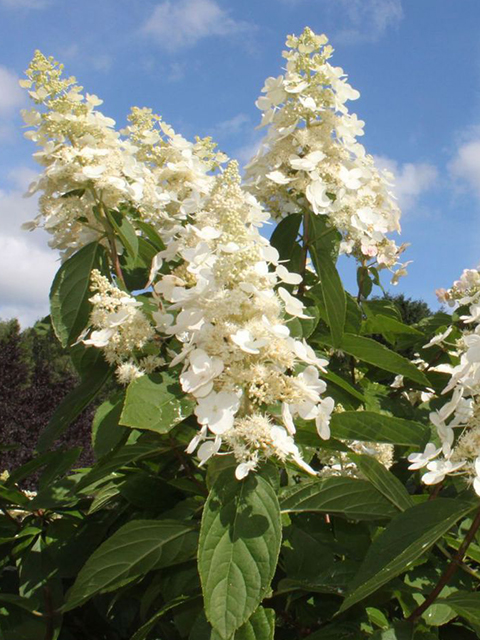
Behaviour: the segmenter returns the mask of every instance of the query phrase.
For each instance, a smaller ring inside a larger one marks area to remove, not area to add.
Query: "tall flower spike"
[[[232,162],[217,180],[210,196],[193,216],[194,223],[186,225],[179,234],[176,243],[182,262],[173,274],[161,278],[154,286],[156,294],[170,303],[166,311],[175,317],[167,327],[162,314],[158,317],[160,330],[176,337],[183,348],[172,363],[184,362],[180,379],[183,390],[192,395],[196,403],[195,413],[201,429],[187,449],[192,453],[199,444],[198,455],[202,463],[219,452],[223,444],[232,452],[238,464],[236,476],[240,479],[254,469],[262,458],[273,456],[280,460],[291,460],[310,472],[314,472],[303,459],[293,439],[295,416],[315,421],[321,437],[328,438],[328,424],[334,401],[321,397],[327,386],[318,375],[328,362],[320,358],[305,344],[291,337],[287,324],[288,316],[306,317],[303,304],[289,293],[287,299],[276,287],[282,280],[299,281],[283,267],[278,271],[278,254],[260,234],[258,228],[267,216],[255,199],[241,188],[237,162]],[[284,408],[282,418],[271,412],[271,406],[281,404]],[[292,373],[302,363],[304,371]]]
[[[82,93],[83,89],[73,77],[63,78],[63,66],[37,51],[26,73],[27,79],[21,82],[35,102],[35,107],[22,113],[28,129],[25,135],[41,147],[34,157],[45,168],[38,180],[31,185],[28,193],[43,192],[39,202],[40,214],[25,227],[31,229],[42,225],[52,236],[51,246],[61,251],[65,257],[92,241],[104,239],[108,229],[105,212],[109,209],[118,209],[125,205],[124,212],[131,206],[142,219],[154,225],[167,242],[175,232],[179,222],[185,219],[193,205],[190,201],[193,191],[197,199],[207,196],[213,180],[209,173],[227,159],[221,154],[217,154],[210,139],[199,140],[194,144],[187,141],[148,109],[132,108],[127,128],[120,133],[115,130],[115,121],[103,115],[97,107],[103,103],[97,96]]]
[[[346,103],[359,97],[359,93],[348,84],[343,70],[328,63],[333,51],[325,35],[316,35],[307,27],[300,37],[288,36],[287,43],[288,50],[282,53],[287,62],[285,75],[267,79],[256,105],[263,113],[261,126],[269,129],[257,154],[246,168],[246,178],[250,190],[276,219],[310,209],[314,214],[328,216],[330,224],[342,233],[341,253],[352,254],[360,261],[373,260],[378,268],[394,268],[405,246],[399,247],[385,234],[400,230],[400,212],[390,192],[392,176],[377,169],[373,159],[357,141],[357,137],[362,136],[364,123],[348,111]],[[404,265],[399,265],[394,281],[406,273]]]

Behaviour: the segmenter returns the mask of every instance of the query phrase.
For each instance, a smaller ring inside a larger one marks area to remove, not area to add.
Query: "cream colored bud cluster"
[[[179,134],[150,109],[133,107],[128,117],[128,125],[120,132],[128,138],[136,148],[136,158],[152,170],[157,185],[164,185],[164,189],[159,196],[162,202],[163,234],[166,241],[178,230],[178,221],[184,220],[198,208],[199,202],[208,195],[213,183],[212,173],[228,160],[226,155],[216,150],[216,146],[211,138],[196,138],[196,143],[191,143]],[[171,219],[175,223],[168,228],[168,223]]]
[[[246,168],[246,178],[250,190],[268,209],[274,218],[279,219],[289,214],[311,211],[315,214],[328,216],[329,223],[343,234],[340,252],[354,255],[360,262],[370,261],[378,267],[393,270],[396,266],[394,282],[405,273],[405,265],[399,265],[398,258],[406,246],[398,247],[386,234],[400,231],[400,211],[390,191],[393,175],[377,170],[373,159],[357,141],[357,137],[363,135],[363,122],[348,112],[346,101],[358,99],[359,93],[350,86],[342,69],[331,65],[328,61],[333,51],[324,35],[318,36],[307,28],[300,37],[290,36],[287,40],[288,49],[283,54],[287,61],[285,75],[267,79],[256,105],[263,113],[261,127],[268,127],[268,131],[257,154]]]
[[[177,339],[181,347],[171,364],[184,363],[180,379],[183,390],[196,399],[195,414],[201,428],[187,449],[191,453],[197,449],[202,463],[221,451],[222,442],[237,460],[237,478],[241,479],[255,468],[261,458],[274,456],[282,461],[289,459],[311,472],[294,441],[294,417],[315,421],[320,437],[329,438],[329,420],[334,400],[322,397],[327,387],[319,375],[328,362],[318,357],[305,342],[291,337],[288,321],[294,317],[309,318],[304,305],[290,291],[301,282],[301,277],[280,265],[278,253],[257,230],[267,216],[253,197],[241,188],[237,162],[232,162],[218,179],[210,195],[194,214],[194,224],[186,224],[167,250],[168,254],[174,246],[183,263],[174,273],[161,277],[154,285],[154,292],[162,307],[154,316],[159,331]],[[271,413],[271,405],[282,406],[282,417]]]
[[[96,293],[89,299],[93,307],[90,317],[89,327],[82,337],[82,343],[102,349],[108,363],[117,365],[116,373],[119,382],[126,385],[134,379],[146,373],[150,373],[164,364],[164,359],[154,355],[144,355],[141,350],[154,338],[155,332],[151,324],[141,309],[143,305],[132,296],[112,284],[108,279],[95,269],[91,275],[91,290]]]
[[[430,413],[430,420],[437,432],[438,445],[432,442],[428,443],[423,453],[409,455],[410,469],[420,469],[426,467],[427,471],[422,477],[423,482],[430,485],[442,482],[447,475],[465,475],[473,485],[475,491],[480,497],[480,269],[464,271],[461,277],[450,290],[438,290],[439,299],[452,305],[466,306],[468,310],[467,314],[459,316],[466,326],[458,340],[452,340],[452,327],[434,337],[424,348],[442,345],[456,364],[452,366],[440,365],[442,371],[449,370],[450,380],[442,394],[452,393],[450,399],[438,410]]]
[[[363,477],[356,464],[350,459],[348,451],[342,451],[334,452],[326,451],[320,459],[323,466],[318,473],[321,477],[343,476],[359,478]],[[385,443],[353,441],[343,441],[351,452],[372,457],[375,459],[387,469],[391,467],[393,463],[394,449],[393,445]]]
[[[33,156],[44,168],[38,180],[31,185],[28,193],[42,192],[39,215],[25,227],[29,229],[42,226],[52,235],[51,246],[61,251],[66,257],[94,239],[104,241],[108,229],[106,209],[119,209],[123,204],[133,208],[145,220],[155,225],[167,240],[175,231],[178,220],[187,217],[189,205],[188,200],[192,193],[207,195],[213,180],[208,174],[225,158],[215,152],[210,139],[199,140],[194,144],[187,141],[147,109],[132,108],[129,125],[121,134],[115,130],[115,121],[103,115],[97,108],[102,102],[96,95],[84,94],[74,78],[62,78],[63,66],[37,51],[26,73],[27,79],[21,82],[35,102],[35,107],[22,113],[29,129],[25,135],[41,147]]]

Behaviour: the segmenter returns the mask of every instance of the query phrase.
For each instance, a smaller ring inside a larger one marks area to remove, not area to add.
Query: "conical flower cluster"
[[[381,268],[396,269],[397,275],[404,275],[404,265],[398,265],[398,257],[405,247],[398,247],[386,234],[400,231],[400,212],[390,193],[392,176],[377,169],[373,159],[356,139],[363,134],[364,123],[347,110],[346,101],[358,99],[359,93],[349,85],[342,69],[328,63],[333,51],[325,35],[316,35],[307,27],[300,37],[291,36],[286,40],[288,49],[282,53],[287,62],[285,75],[267,79],[256,104],[263,114],[261,126],[269,129],[257,154],[246,168],[246,177],[251,191],[277,220],[289,214],[310,211],[317,215],[327,216],[330,224],[342,233],[341,253],[352,254],[364,265],[367,261]]]
[[[232,451],[238,463],[237,477],[244,477],[264,457],[275,456],[281,460],[290,459],[311,472],[293,441],[295,417],[314,421],[322,438],[329,438],[329,419],[333,406],[332,398],[321,398],[327,386],[319,374],[328,362],[319,358],[306,343],[290,336],[288,321],[291,317],[308,318],[304,305],[288,290],[300,283],[301,278],[278,263],[278,253],[259,233],[258,228],[267,216],[253,197],[242,190],[237,164],[232,162],[218,180],[211,194],[173,243],[182,261],[174,273],[162,277],[153,287],[160,302],[166,300],[170,303],[155,316],[161,331],[176,337],[183,347],[172,361],[173,365],[184,361],[180,380],[183,390],[196,399],[195,412],[200,428],[189,448],[191,453],[199,446],[198,454],[202,462],[219,452],[223,442]],[[282,415],[276,415],[275,406],[282,406]]]
[[[63,78],[63,66],[37,51],[26,73],[28,79],[21,81],[35,103],[35,107],[22,111],[25,122],[31,129],[24,134],[41,148],[33,156],[44,168],[38,180],[30,186],[29,193],[42,192],[39,203],[40,213],[26,228],[44,227],[52,236],[50,244],[66,257],[90,242],[98,240],[107,243],[106,237],[112,232],[106,211],[122,209],[123,215],[128,215],[128,208],[132,207],[140,218],[152,224],[167,238],[174,232],[179,221],[185,219],[189,209],[188,199],[194,189],[196,195],[209,193],[212,178],[208,173],[226,158],[221,154],[216,154],[210,140],[197,140],[196,145],[187,141],[148,109],[133,108],[129,118],[129,125],[120,133],[115,130],[115,121],[104,115],[96,108],[103,103],[97,96],[84,93],[74,77]]]

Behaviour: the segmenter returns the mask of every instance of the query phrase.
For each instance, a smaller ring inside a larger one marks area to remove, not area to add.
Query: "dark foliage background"
[[[39,435],[47,424],[55,409],[70,390],[74,388],[78,382],[78,376],[68,355],[64,353],[54,334],[48,319],[37,322],[34,327],[21,331],[18,320],[0,321],[0,472],[12,470],[24,463],[32,457]],[[91,423],[96,406],[90,406],[71,426],[66,433],[62,435],[57,444],[58,447],[82,447],[82,451],[77,461],[77,466],[91,465],[93,458],[91,444]],[[30,478],[28,482],[31,486],[34,479]]]

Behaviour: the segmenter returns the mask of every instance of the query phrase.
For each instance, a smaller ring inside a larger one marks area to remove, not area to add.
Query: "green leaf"
[[[196,599],[196,597],[186,596],[181,595],[175,598],[162,607],[157,611],[153,617],[149,619],[146,623],[139,628],[131,638],[131,640],[146,640],[148,635],[160,618],[173,609],[175,609],[187,602]]]
[[[84,490],[99,481],[109,477],[112,473],[117,472],[125,466],[141,459],[158,456],[165,453],[171,449],[171,447],[153,447],[151,442],[138,442],[134,444],[128,444],[120,448],[119,452],[112,452],[108,454],[84,475],[78,484],[78,491]]]
[[[233,640],[273,640],[275,628],[275,611],[272,609],[266,609],[260,606],[252,615],[248,621],[234,634]]]
[[[151,268],[151,264],[154,257],[158,252],[156,247],[143,237],[138,237],[138,254],[134,257],[129,253],[125,252],[120,258],[120,262],[126,285],[131,290],[139,290],[145,288]]]
[[[271,245],[276,248],[280,255],[280,260],[289,260],[295,247],[298,234],[302,219],[302,214],[291,214],[282,220],[276,227],[272,234],[270,241]]]
[[[383,298],[380,299],[376,298],[371,300],[362,302],[362,308],[368,319],[374,319],[378,315],[387,316],[401,322],[401,315],[396,305],[391,300]]]
[[[38,455],[13,471],[5,481],[5,485],[11,487],[41,468],[46,465],[57,456],[57,451],[51,451],[40,455]]]
[[[89,377],[96,368],[105,366],[105,360],[104,355],[101,349],[91,347],[82,343],[79,343],[69,349],[69,354],[77,372],[82,380]]]
[[[360,266],[357,270],[357,282],[359,289],[361,295],[365,298],[369,296],[372,290],[373,286],[373,282],[369,274],[369,268]]]
[[[95,398],[111,375],[111,372],[106,362],[103,359],[99,366],[93,369],[90,376],[83,379],[80,384],[69,393],[61,402],[53,414],[47,426],[40,436],[37,446],[38,452],[43,452],[55,441]]]
[[[309,306],[305,308],[305,314],[309,316],[308,319],[293,317],[286,324],[290,331],[290,335],[295,338],[308,338],[313,332],[317,326],[320,318],[320,314],[318,308],[315,306]]]
[[[11,487],[4,486],[3,484],[0,484],[0,503],[5,502],[8,504],[20,506],[27,506],[30,502],[28,497],[21,491],[15,488]]]
[[[125,399],[125,393],[123,390],[118,392],[112,397],[105,401],[97,410],[94,417],[92,427],[92,444],[96,456],[101,457],[113,450],[118,443],[125,437],[126,430],[120,426],[119,422]]]
[[[219,475],[211,490],[204,509],[199,544],[198,563],[207,618],[217,632],[225,640],[247,621],[267,593],[276,568],[281,541],[281,529],[280,512],[275,490],[259,473],[250,475],[242,481],[236,481],[232,469],[227,469]]]
[[[266,609],[260,606],[252,615],[247,622],[240,627],[228,640],[273,640],[275,628],[275,611],[272,609]],[[203,612],[194,624],[189,637],[190,640],[222,640],[222,636],[210,626]],[[131,639],[136,640],[136,638]]]
[[[39,615],[39,612],[36,611],[35,604],[29,598],[25,598],[21,596],[13,594],[7,593],[0,593],[0,603],[5,603],[13,605],[20,608],[33,614]]]
[[[397,515],[373,542],[357,575],[352,582],[349,594],[341,607],[342,612],[377,590],[392,579],[404,571],[433,545],[459,520],[475,508],[471,503],[460,502],[459,500],[438,498],[433,501],[429,501],[416,505]]]
[[[345,477],[331,477],[313,481],[301,483],[297,486],[288,489],[283,493],[280,504],[282,512],[286,513],[317,512],[343,516],[355,520],[368,520],[389,519],[395,515],[397,511],[390,502],[374,487],[368,481]]]
[[[427,442],[430,431],[425,425],[408,420],[390,416],[370,411],[346,411],[332,414],[330,426],[333,437],[350,440],[371,441],[410,446],[423,446]]]
[[[352,295],[345,291],[346,297],[346,312],[345,331],[352,333],[359,333],[361,328],[362,320],[362,311],[359,305],[356,300]]]
[[[158,433],[168,433],[173,427],[191,414],[193,410],[193,402],[185,396],[176,379],[166,373],[142,376],[131,382],[127,389],[125,404],[120,419],[120,424],[125,426],[154,431]]]
[[[446,598],[439,599],[435,602],[446,604],[452,608],[458,615],[464,618],[468,621],[476,625],[480,625],[480,592],[473,593],[458,591]]]
[[[62,449],[55,451],[55,454],[49,461],[40,477],[38,484],[38,491],[42,490],[51,485],[55,479],[69,471],[76,461],[81,453],[81,448],[79,447],[68,449]]]
[[[362,455],[350,454],[350,457],[357,466],[361,474],[370,481],[375,488],[379,491],[400,510],[403,511],[413,506],[414,503],[411,497],[400,480],[383,465],[374,458],[367,455]]]
[[[381,629],[377,631],[371,636],[371,640],[412,640],[413,636],[413,624],[407,621],[401,621],[394,624],[394,626],[388,629]]]
[[[430,386],[428,379],[415,365],[405,358],[372,339],[347,333],[345,333],[341,345],[342,350],[360,360],[373,365],[390,372],[403,375],[423,386]]]
[[[51,321],[56,335],[64,348],[76,340],[87,324],[92,306],[88,301],[92,294],[90,290],[90,275],[93,268],[100,269],[105,260],[106,254],[105,249],[99,244],[95,242],[85,246],[63,263],[55,277],[50,292]]]
[[[326,373],[322,373],[322,378],[346,391],[350,395],[364,403],[366,402],[365,396],[347,381],[339,375],[331,371],[327,371]]]
[[[113,210],[109,210],[107,215],[110,222],[117,233],[123,245],[133,259],[135,259],[138,253],[139,244],[135,229],[124,214],[118,211]]]
[[[379,314],[375,316],[371,323],[373,332],[385,334],[385,333],[394,334],[406,334],[422,338],[424,334],[410,325],[407,325],[389,316]]]
[[[314,266],[320,278],[323,298],[324,302],[333,345],[335,347],[340,347],[342,340],[346,317],[346,298],[341,279],[339,275],[334,262],[328,252],[324,251],[318,251],[315,247],[310,247],[310,252]]]
[[[317,215],[309,213],[307,223],[310,226],[308,235],[309,237],[309,250],[313,247],[317,253],[326,253],[334,264],[338,257],[341,235],[337,229],[331,225],[328,216]]]
[[[356,621],[344,621],[342,622],[335,622],[327,625],[321,629],[307,636],[304,640],[360,640],[363,635],[360,630],[360,622]]]
[[[278,583],[276,593],[286,593],[294,591],[301,591],[321,593],[338,595],[345,592],[348,586],[358,569],[358,563],[350,560],[335,562],[325,570],[320,572],[315,577],[294,579],[289,578],[283,579]],[[323,549],[317,549],[317,556],[319,551],[323,554]]]
[[[156,231],[152,225],[142,221],[136,221],[136,225],[148,239],[152,244],[155,248],[157,252],[165,250],[165,245],[161,237]]]
[[[68,593],[65,610],[70,610],[83,604],[95,594],[109,592],[140,578],[149,572],[180,563],[193,557],[197,544],[197,533],[193,525],[172,520],[136,520],[127,523],[119,529],[107,540],[97,548],[80,571],[74,584]]]

